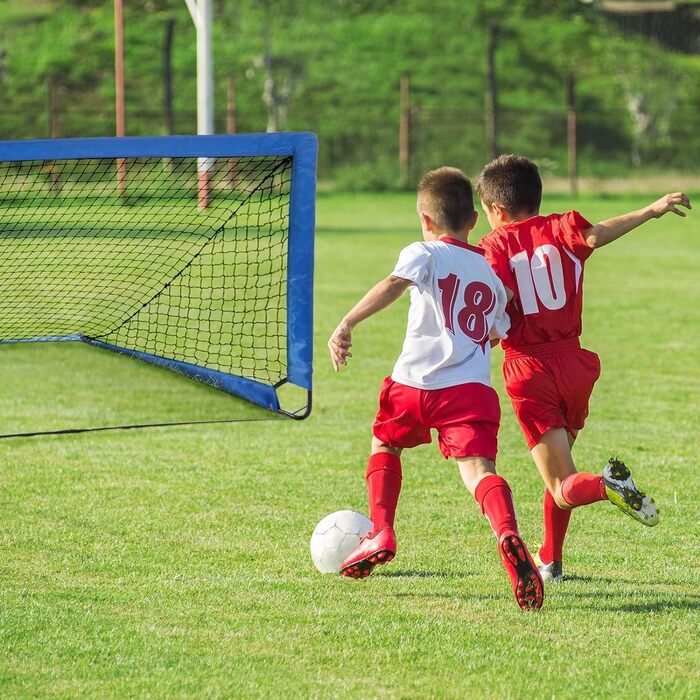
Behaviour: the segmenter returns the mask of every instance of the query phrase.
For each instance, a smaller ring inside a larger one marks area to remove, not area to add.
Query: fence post
[[[167,135],[173,135],[175,130],[173,106],[172,55],[172,48],[175,23],[174,18],[167,18],[165,26],[165,35],[163,47],[163,90],[165,121],[165,126]]]
[[[55,75],[50,75],[47,80],[48,106],[48,116],[49,138],[58,138],[60,135],[60,117],[59,94],[59,82]]]
[[[60,137],[60,115],[59,96],[60,84],[56,75],[52,74],[47,78],[48,116],[48,124],[49,136],[51,139]],[[46,165],[51,182],[51,186],[54,191],[60,193],[62,188],[61,184],[60,175],[54,161],[48,161]]]
[[[566,79],[567,119],[567,141],[568,163],[568,173],[571,195],[576,196],[578,192],[577,157],[577,123],[576,100],[576,82],[574,74],[569,74]]]
[[[487,74],[485,104],[485,128],[487,144],[491,160],[497,158],[499,154],[498,137],[498,106],[497,81],[495,64],[498,36],[498,26],[493,22],[489,22],[487,32]]]
[[[410,166],[410,74],[402,74],[400,80],[400,114],[399,137],[400,186],[404,187],[408,186]]]
[[[115,102],[116,124],[116,137],[125,137],[126,127],[126,122],[124,96],[124,67],[123,0],[115,0],[114,5],[115,60]],[[118,195],[123,199],[126,195],[126,159],[117,157],[116,161],[117,171],[117,185]]]
[[[227,82],[227,100],[226,123],[226,128],[227,134],[236,134],[236,95],[235,78],[233,74],[229,74]],[[228,158],[228,182],[230,187],[234,189],[235,185],[237,158]]]

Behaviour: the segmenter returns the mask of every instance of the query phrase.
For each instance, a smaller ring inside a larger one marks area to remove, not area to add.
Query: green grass
[[[19,198],[0,201],[0,326],[3,340],[25,340],[38,337],[87,336],[110,344],[188,362],[274,384],[286,376],[285,343],[286,309],[278,303],[284,287],[286,264],[282,256],[287,246],[287,232],[284,226],[289,198],[273,196],[263,202],[259,193],[242,200],[240,191],[219,192],[204,214],[180,190],[168,189],[156,178],[164,193],[163,198],[126,206],[116,197],[100,197],[100,189],[113,189],[114,179],[85,187],[80,200],[64,195],[38,196],[42,189],[22,180],[15,184]],[[219,345],[198,340],[218,330]],[[234,330],[247,337],[247,343],[232,343]],[[210,283],[211,278],[228,280],[228,285]],[[255,265],[255,278],[250,277],[251,265]]]
[[[417,237],[414,203],[409,195],[320,198],[317,242],[315,407],[311,419],[9,441],[0,442],[0,697],[423,697],[462,698],[697,697],[700,693],[698,554],[700,490],[696,476],[698,408],[698,214],[654,222],[591,257],[586,273],[585,345],[601,354],[603,369],[575,455],[581,469],[598,470],[612,452],[629,461],[640,484],[657,498],[663,514],[659,527],[648,531],[604,503],[574,513],[565,555],[566,583],[550,589],[540,614],[522,614],[514,604],[489,528],[463,487],[453,464],[443,460],[434,444],[405,454],[404,487],[397,520],[400,547],[397,559],[361,583],[315,573],[307,553],[313,525],[326,513],[343,508],[366,510],[364,470],[379,383],[390,370],[402,340],[406,300],[357,329],[351,366],[335,376],[325,353],[325,341],[341,316],[368,286],[389,272],[400,248]],[[89,380],[105,370],[90,349],[60,345],[3,352],[3,373],[16,379],[0,405],[7,421],[32,396],[37,420],[57,402],[79,414],[127,410],[137,417],[160,400],[164,411],[216,412],[209,394],[186,382],[148,392],[135,364],[110,355],[109,371],[93,392]],[[533,546],[541,537],[541,484],[508,406],[505,402],[498,467],[513,487],[521,529]],[[641,205],[644,199],[621,197],[575,204],[590,218],[597,219]],[[572,203],[557,198],[548,204],[561,211]],[[495,384],[501,391],[497,351],[494,355]]]

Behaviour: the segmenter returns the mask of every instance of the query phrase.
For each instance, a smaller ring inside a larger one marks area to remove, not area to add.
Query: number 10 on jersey
[[[559,250],[551,244],[546,244],[538,247],[533,251],[532,258],[528,258],[528,251],[522,251],[511,258],[509,262],[515,276],[523,314],[528,315],[535,314],[540,311],[540,302],[546,309],[555,310],[562,308],[566,302],[566,294],[561,256]]]

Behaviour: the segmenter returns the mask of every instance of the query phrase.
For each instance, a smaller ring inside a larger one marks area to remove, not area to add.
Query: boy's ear
[[[501,204],[497,202],[494,202],[491,207],[491,208],[502,221],[507,217],[509,217],[509,213],[507,209]]]
[[[470,217],[467,223],[467,229],[471,231],[476,225],[476,224],[478,220],[478,213],[475,209],[470,216]]]
[[[427,231],[432,231],[434,224],[430,216],[424,212],[420,210],[419,215],[424,227]]]

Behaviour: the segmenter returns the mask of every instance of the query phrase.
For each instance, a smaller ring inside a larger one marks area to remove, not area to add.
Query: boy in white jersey
[[[471,184],[460,170],[444,167],[426,174],[419,184],[417,204],[424,240],[405,247],[391,275],[373,287],[339,324],[328,343],[334,370],[347,363],[350,353],[352,330],[358,323],[390,305],[410,286],[411,301],[405,342],[392,374],[382,383],[366,477],[373,529],[341,566],[342,575],[357,578],[369,576],[375,565],[389,562],[396,554],[396,538],[393,527],[402,478],[400,455],[403,449],[431,442],[430,429],[437,429],[439,447],[445,458],[455,457],[464,483],[479,504],[497,537],[500,556],[510,577],[515,598],[522,609],[539,609],[543,600],[543,581],[519,533],[508,483],[494,472],[500,412],[497,394],[490,385],[490,340],[506,337],[509,323],[505,310],[507,300],[504,288],[478,249],[466,243],[468,234],[476,222]]]

